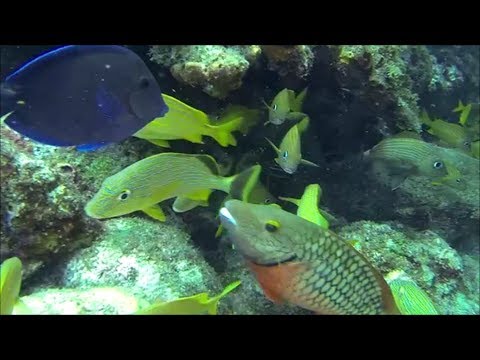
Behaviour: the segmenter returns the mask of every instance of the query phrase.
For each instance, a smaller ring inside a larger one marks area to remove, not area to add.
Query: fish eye
[[[279,222],[278,222],[274,220],[269,220],[265,225],[265,229],[269,232],[273,232],[277,231],[280,226]]]
[[[150,83],[148,79],[144,77],[140,79],[140,83],[139,85],[141,89],[145,89],[149,87]]]
[[[467,147],[470,146],[470,142],[466,141],[463,143],[465,147],[466,145]]]
[[[276,111],[277,107],[277,106],[275,103],[272,108],[273,111]]]
[[[282,155],[282,156],[285,160],[288,156],[288,151],[284,151]]]
[[[268,199],[265,199],[264,203],[266,204],[270,203],[270,199],[266,198]]]
[[[458,183],[460,183],[462,181],[459,179],[454,180]]]
[[[126,200],[129,196],[131,192],[129,191],[131,190],[124,190],[118,197],[118,199],[124,201],[122,200]]]
[[[443,163],[440,161],[436,161],[435,163],[434,161],[433,167],[437,169],[439,169],[443,167]]]

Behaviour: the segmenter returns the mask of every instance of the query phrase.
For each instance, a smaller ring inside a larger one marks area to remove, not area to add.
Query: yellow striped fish
[[[271,123],[275,125],[280,125],[286,120],[298,120],[305,116],[305,114],[301,112],[302,105],[307,92],[307,87],[296,97],[294,91],[285,88],[278,93],[274,98],[271,105],[264,103],[269,111],[269,120],[265,124]]]
[[[305,118],[296,125],[292,126],[280,143],[280,147],[278,149],[267,137],[266,139],[276,152],[277,156],[274,161],[287,173],[291,174],[295,173],[300,163],[301,164],[318,167],[318,165],[302,158],[301,149],[301,141],[300,136],[306,129],[309,123],[309,119],[307,115]]]
[[[131,213],[135,211],[142,211],[154,218],[161,221],[165,221],[165,216],[158,203],[171,198],[182,196],[195,200],[207,201],[212,189],[219,190],[227,193],[242,192],[243,184],[253,177],[258,178],[261,168],[260,164],[253,166],[239,174],[229,177],[218,176],[219,171],[218,166],[214,158],[208,155],[183,154],[175,153],[161,153],[144,159],[133,164],[104,180],[100,189],[88,203],[85,208],[87,215],[98,219],[115,217]]]
[[[230,199],[220,211],[221,222],[231,236],[235,248],[243,255],[268,298],[275,302],[288,302],[312,311],[323,314],[398,314],[391,291],[381,274],[369,263],[367,259],[345,241],[332,232],[300,217],[285,211],[274,205],[257,205]]]

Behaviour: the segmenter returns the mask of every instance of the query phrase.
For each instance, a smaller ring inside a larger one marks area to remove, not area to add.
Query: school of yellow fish
[[[163,152],[137,162],[107,178],[85,208],[86,214],[99,220],[141,211],[159,221],[167,220],[160,204],[165,200],[175,199],[171,208],[176,212],[186,212],[198,206],[208,206],[211,193],[217,189],[227,194],[219,212],[220,224],[217,235],[226,229],[236,251],[240,252],[268,298],[275,302],[288,302],[320,314],[436,314],[426,293],[411,282],[386,280],[356,248],[356,243],[339,237],[328,229],[330,215],[318,207],[322,191],[319,184],[312,184],[306,187],[303,195],[298,199],[273,196],[260,181],[261,165],[257,164],[236,171],[235,175],[227,176],[228,171],[223,171],[211,155]],[[464,179],[455,165],[443,158],[441,148],[454,148],[479,159],[479,134],[477,108],[460,103],[453,111],[459,114],[458,124],[439,119],[431,120],[425,110],[420,117],[426,128],[425,134],[403,132],[385,139],[363,154],[363,160],[370,162],[373,173],[390,178],[392,189],[398,188],[407,177],[422,176],[430,179],[432,184],[462,189]],[[170,147],[170,141],[183,140],[203,144],[203,136],[212,137],[222,147],[237,145],[235,131],[246,135],[252,127],[258,125],[261,112],[241,106],[230,105],[216,121],[200,110],[196,109],[169,95],[162,95],[170,110],[165,116],[154,120],[134,135],[164,148]],[[264,139],[275,151],[274,160],[285,173],[294,174],[300,164],[319,167],[316,163],[303,159],[301,136],[308,128],[311,118],[302,110],[307,88],[297,95],[291,89],[283,89],[267,105],[268,119],[263,126],[291,123],[277,147],[269,138]],[[209,308],[208,313],[215,313],[218,300],[232,289],[228,287],[224,292],[210,301],[205,293],[184,299],[186,304],[196,304],[186,308]],[[184,301],[170,305],[153,305],[142,313],[161,313],[162,309],[183,309]],[[284,210],[278,205],[279,200],[290,202],[298,206],[296,216]],[[434,137],[434,141],[425,141],[423,135]]]

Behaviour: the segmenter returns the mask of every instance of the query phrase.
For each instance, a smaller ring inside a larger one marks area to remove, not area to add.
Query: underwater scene
[[[424,45],[1,45],[0,204],[1,315],[28,315],[164,315],[476,315],[480,314],[480,46]]]

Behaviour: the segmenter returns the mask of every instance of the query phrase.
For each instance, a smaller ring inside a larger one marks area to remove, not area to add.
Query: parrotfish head
[[[222,224],[232,239],[236,249],[247,259],[257,264],[264,265],[271,265],[285,262],[294,259],[296,256],[292,244],[292,239],[298,238],[299,226],[303,226],[307,221],[285,211],[275,205],[268,205],[252,204],[236,200],[228,200],[220,211],[220,217]]]

